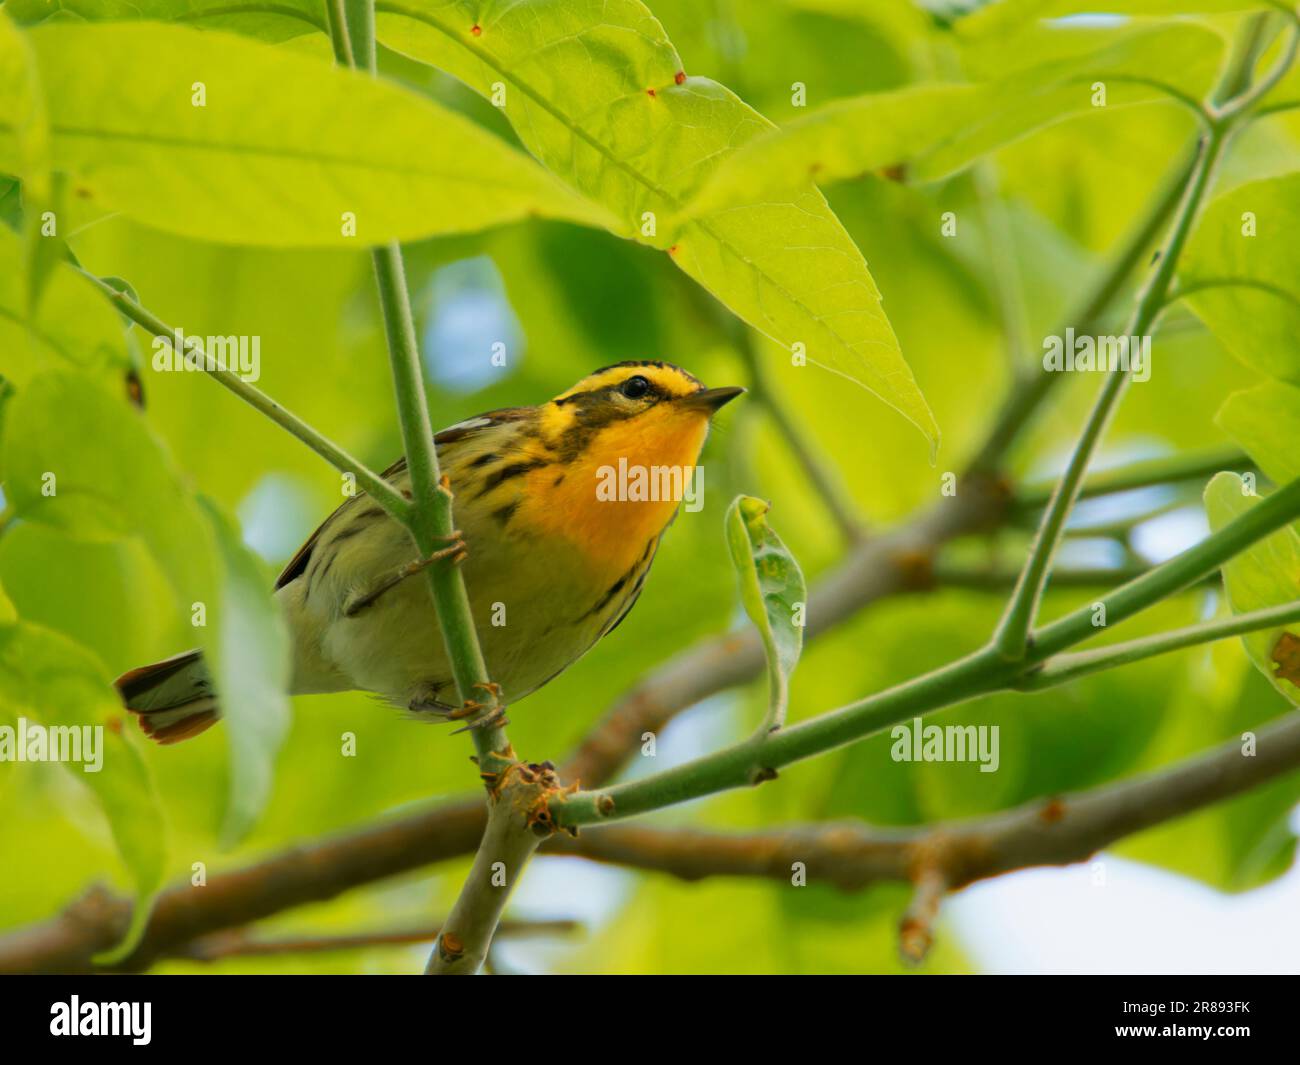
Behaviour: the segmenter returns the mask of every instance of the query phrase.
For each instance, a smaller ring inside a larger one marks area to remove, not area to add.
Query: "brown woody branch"
[[[761,877],[789,881],[792,862],[803,862],[809,882],[822,880],[850,892],[884,881],[915,882],[922,870],[939,870],[950,891],[1024,867],[1078,863],[1119,839],[1247,791],[1279,775],[1300,769],[1300,711],[1256,730],[1256,755],[1247,757],[1236,740],[1162,770],[1079,793],[1035,801],[996,815],[948,823],[893,829],[868,826],[859,822],[837,822],[742,834],[616,825],[585,831],[577,839],[553,838],[542,852],[570,854],[593,860],[661,872],[692,881],[714,876]]]
[[[441,924],[429,926],[377,930],[335,935],[313,935],[274,937],[255,937],[243,929],[225,931],[193,941],[176,952],[176,956],[192,960],[211,962],[232,957],[323,953],[383,946],[396,946],[432,943],[441,932]],[[512,938],[569,934],[582,927],[576,920],[501,921],[496,932],[497,937]]]
[[[821,880],[852,892],[885,881],[916,883],[926,875],[949,891],[1021,868],[1079,862],[1117,840],[1239,794],[1300,767],[1300,712],[1257,730],[1256,754],[1247,758],[1236,740],[1161,771],[1077,794],[1035,802],[991,817],[917,828],[876,828],[857,823],[820,824],[745,834],[618,825],[586,831],[576,839],[553,837],[542,853],[572,855],[696,880],[713,876],[761,877],[789,881],[793,862],[803,862],[809,882]],[[435,810],[286,852],[249,867],[213,878],[206,887],[177,886],[163,893],[139,950],[118,968],[141,970],[161,956],[185,953],[191,940],[226,928],[239,927],[296,905],[330,898],[345,890],[473,851],[483,825],[483,808],[476,802]],[[129,916],[129,903],[100,891],[91,893],[57,917],[0,939],[0,973],[90,971],[92,955],[114,944]]]

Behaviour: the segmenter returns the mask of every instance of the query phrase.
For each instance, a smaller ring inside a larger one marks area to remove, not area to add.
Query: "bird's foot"
[[[449,558],[455,564],[459,564],[469,557],[468,547],[460,530],[454,530],[447,536],[435,537],[435,541],[449,545],[432,553],[427,560],[422,560],[423,565]]]
[[[470,700],[459,706],[447,703],[432,697],[418,696],[410,701],[408,707],[411,711],[440,718],[447,721],[457,721],[471,716],[483,708],[483,704]]]
[[[510,723],[506,715],[506,707],[499,704],[481,719],[473,722],[453,731],[453,735],[468,731],[492,729],[499,727],[503,728]],[[483,705],[470,700],[466,705],[472,705],[475,711],[483,709]]]
[[[449,546],[434,552],[427,558],[417,559],[403,565],[386,576],[370,589],[351,592],[344,602],[343,615],[351,619],[371,606],[381,597],[407,579],[421,572],[433,563],[449,558],[457,565],[469,556],[462,534],[457,530],[448,537],[439,537],[439,541],[450,541]]]

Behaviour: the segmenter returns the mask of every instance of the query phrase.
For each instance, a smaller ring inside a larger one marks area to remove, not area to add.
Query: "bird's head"
[[[552,511],[546,519],[583,542],[592,555],[610,559],[612,565],[625,565],[627,553],[636,554],[670,522],[680,503],[695,510],[704,483],[696,466],[714,413],[745,390],[737,387],[709,389],[683,369],[661,361],[625,362],[596,371],[539,409],[540,435],[548,452],[564,470],[553,475],[549,466],[546,497]]]
[[[694,462],[703,444],[712,414],[745,391],[740,387],[706,388],[697,378],[674,364],[656,361],[623,362],[595,371],[547,404],[543,416],[549,436],[565,439],[567,452],[574,456],[595,448],[598,458],[641,460],[663,463]]]

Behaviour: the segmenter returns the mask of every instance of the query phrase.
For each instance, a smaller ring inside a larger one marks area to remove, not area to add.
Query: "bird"
[[[715,412],[746,390],[739,387],[708,388],[690,373],[666,361],[626,361],[594,371],[560,395],[539,405],[498,409],[464,420],[434,435],[438,465],[453,495],[456,542],[435,554],[460,564],[493,690],[513,704],[554,679],[618,626],[638,599],[661,541],[697,466]],[[347,498],[296,552],[275,583],[274,594],[287,622],[291,646],[290,695],[365,690],[418,717],[443,720],[467,715],[458,697],[427,581],[412,578],[426,563],[407,530],[363,492]],[[200,651],[192,650],[125,672],[115,683],[122,700],[150,738],[167,745],[201,734],[220,718],[220,698]],[[383,472],[383,478],[410,497],[410,477],[404,457]]]

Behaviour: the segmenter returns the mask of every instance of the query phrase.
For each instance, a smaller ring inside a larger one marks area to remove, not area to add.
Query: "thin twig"
[[[392,516],[404,525],[408,523],[411,507],[404,497],[381,477],[256,387],[246,382],[234,371],[222,366],[202,349],[196,338],[181,339],[181,334],[134,300],[126,293],[109,285],[93,274],[82,270],[82,275],[97,286],[116,307],[151,334],[171,343],[177,357],[188,361],[297,438],[336,468],[355,477],[358,485]]]
[[[863,739],[908,718],[1014,686],[1024,674],[1057,653],[1096,635],[1097,605],[1087,604],[1036,632],[1023,661],[1012,661],[991,644],[965,657],[860,700],[774,733],[759,743],[743,742],[656,774],[610,788],[563,797],[551,807],[557,824],[569,828],[628,817],[729,789],[750,786],[773,777],[784,766]],[[1116,624],[1203,578],[1254,543],[1300,517],[1300,482],[1297,478],[1202,541],[1099,599],[1107,624]]]
[[[850,821],[784,826],[746,834],[622,824],[584,831],[578,838],[554,837],[542,851],[662,873],[692,882],[716,876],[765,878],[789,883],[794,863],[802,863],[809,883],[825,883],[852,892],[883,882],[915,882],[920,868],[939,869],[949,891],[1023,868],[1079,862],[1120,839],[1249,791],[1280,775],[1300,769],[1300,713],[1292,713],[1255,729],[1254,755],[1247,754],[1238,738],[1157,771],[1080,792],[1034,800],[1013,809],[971,819],[892,829]]]
[[[1078,494],[1079,499],[1096,498],[1155,486],[1207,479],[1220,471],[1229,470],[1243,472],[1256,469],[1253,460],[1237,447],[1225,446],[1213,449],[1142,460],[1097,471],[1084,481]],[[1012,505],[1018,509],[1035,508],[1049,502],[1055,487],[1055,481],[1025,485],[1016,492]]]
[[[1299,601],[1198,624],[1088,651],[1053,657],[1044,667],[1025,676],[1015,686],[1020,690],[1036,690],[1054,686],[1079,677],[1175,651],[1257,631],[1283,626],[1300,620]]]
[[[436,940],[442,926],[436,924],[406,929],[386,929],[331,935],[310,935],[258,938],[241,929],[222,932],[185,944],[174,956],[209,962],[235,957],[322,953],[370,948],[378,946],[395,946],[431,943]],[[573,920],[552,920],[530,921],[501,921],[497,931],[498,937],[525,937],[569,934],[581,928],[581,924]]]
[[[1010,661],[1022,660],[1028,652],[1028,641],[1065,525],[1074,506],[1090,461],[1132,377],[1129,368],[1110,370],[1059,483],[1048,504],[1020,580],[995,631],[992,644],[999,654]],[[1153,328],[1174,275],[1174,271],[1231,132],[1230,127],[1214,127],[1203,139],[1198,160],[1154,272],[1141,294],[1133,314],[1122,334],[1129,336],[1145,336]]]

